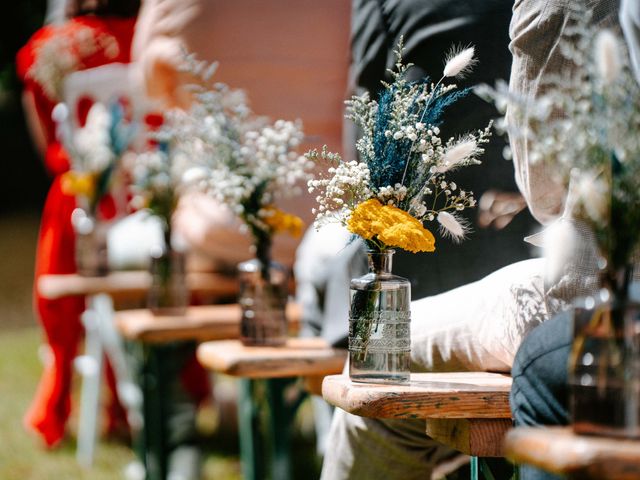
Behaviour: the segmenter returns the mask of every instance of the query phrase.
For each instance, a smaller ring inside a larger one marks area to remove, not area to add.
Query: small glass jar
[[[626,283],[624,288],[612,288],[606,285],[595,295],[577,301],[574,310],[574,339],[569,361],[570,408],[575,433],[634,438],[640,438],[640,304],[629,298]]]
[[[92,277],[107,275],[109,271],[108,260],[107,235],[110,226],[105,222],[99,220],[93,215],[83,208],[76,208],[72,213],[71,220],[75,233],[75,252],[76,270],[80,275]]]
[[[257,258],[240,263],[238,267],[239,277],[239,303],[242,309],[241,330],[240,337],[243,344],[251,346],[279,346],[285,344],[287,339],[287,321],[285,313],[288,296],[288,273],[285,267],[273,261],[269,262],[269,267],[265,268],[264,263]]]
[[[392,274],[392,257],[395,251],[389,249],[381,251],[367,251],[369,272],[363,276],[352,280],[350,286],[349,351],[349,373],[351,380],[356,382],[406,384],[410,379],[410,316],[411,286],[407,279]]]
[[[169,315],[178,316],[185,315],[189,300],[189,291],[186,282],[186,262],[185,253],[171,247],[170,234],[166,236],[164,247],[157,246],[151,250],[150,266],[151,282],[147,298],[147,305],[154,315]]]

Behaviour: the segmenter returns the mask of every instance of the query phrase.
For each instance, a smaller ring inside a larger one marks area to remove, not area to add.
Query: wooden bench
[[[511,460],[517,463],[525,463],[553,473],[583,480],[636,480],[640,478],[640,441],[593,436],[577,435],[568,427],[520,427],[512,430],[507,434],[505,441],[505,455]]]
[[[120,392],[127,390],[130,394],[123,399],[130,426],[135,430],[139,429],[142,422],[139,395],[135,394],[136,388],[127,368],[124,356],[122,342],[114,327],[114,301],[130,302],[143,300],[151,283],[151,275],[145,271],[120,271],[110,273],[106,276],[90,277],[77,274],[56,274],[44,275],[39,278],[37,286],[40,295],[48,299],[55,299],[78,295],[87,296],[87,309],[82,318],[86,333],[84,354],[79,360],[83,377],[80,399],[80,411],[79,415],[77,459],[82,466],[89,467],[92,463],[96,444],[100,390],[104,353],[108,357],[114,370]],[[238,288],[237,280],[221,274],[196,272],[187,274],[187,282],[194,293],[207,295],[214,298],[223,298],[235,295]]]
[[[170,408],[167,387],[169,383],[174,380],[173,365],[187,351],[194,352],[196,343],[207,340],[233,339],[239,337],[242,312],[240,306],[235,304],[188,307],[184,315],[157,316],[147,309],[124,310],[116,312],[114,316],[115,325],[119,333],[126,339],[133,342],[133,351],[140,366],[138,378],[142,391],[144,424],[139,446],[146,469],[148,479],[165,479],[167,472],[167,461],[169,454],[168,435],[165,412]],[[300,320],[300,307],[290,303],[287,307],[287,318],[291,329],[298,329]]]
[[[504,436],[512,424],[509,403],[509,394],[511,386],[511,377],[503,374],[480,372],[457,372],[453,373],[412,373],[409,385],[383,385],[352,382],[347,375],[328,376],[323,380],[322,391],[323,397],[330,403],[354,415],[377,418],[420,418],[426,420],[426,434],[432,438],[455,449],[472,456],[471,469],[473,478],[478,478],[478,469],[485,466],[478,464],[478,457],[503,457],[502,443]]]
[[[347,355],[345,350],[331,348],[325,341],[319,338],[290,338],[283,347],[267,347],[245,346],[239,341],[225,341],[207,342],[200,345],[197,352],[199,361],[206,367],[215,372],[240,377],[239,422],[243,478],[249,480],[265,478],[266,474],[260,442],[259,428],[261,403],[268,409],[267,446],[270,450],[271,478],[285,480],[292,478],[290,466],[290,443],[291,425],[300,404],[305,397],[300,389],[295,388],[295,377],[307,377],[305,388],[318,391],[321,377],[342,371]],[[265,398],[261,400],[261,390]]]

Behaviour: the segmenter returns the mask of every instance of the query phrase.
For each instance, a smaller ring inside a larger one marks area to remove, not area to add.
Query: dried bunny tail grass
[[[443,77],[455,77],[462,76],[470,71],[477,62],[475,58],[475,47],[471,46],[463,49],[460,47],[453,47],[446,56],[445,65],[443,72]]]
[[[474,156],[478,151],[478,144],[474,138],[469,138],[460,141],[446,151],[442,159],[441,165],[436,169],[440,173],[444,173],[454,168],[462,162]]]
[[[465,239],[469,231],[468,223],[452,214],[443,211],[437,214],[437,220],[440,225],[440,234],[444,237],[451,238],[454,243],[458,243]]]
[[[604,30],[598,33],[595,42],[595,57],[598,70],[603,80],[607,84],[611,84],[619,75],[622,68],[622,64],[620,54],[620,48],[618,40],[615,34],[609,30]]]

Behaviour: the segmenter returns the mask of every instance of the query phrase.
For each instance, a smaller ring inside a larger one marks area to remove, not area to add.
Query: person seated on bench
[[[432,371],[471,370],[510,371],[519,344],[532,329],[562,311],[575,295],[581,293],[579,283],[570,281],[570,275],[554,285],[545,285],[545,262],[542,258],[512,264],[478,281],[441,294],[416,301],[412,303],[412,357],[415,369]],[[448,452],[426,437],[424,422],[363,418],[336,411],[329,438],[332,448],[325,458],[322,475],[324,480],[377,478],[394,479],[428,478],[437,463],[447,457]],[[566,24],[569,5],[562,0],[521,0],[514,5],[510,31],[513,59],[510,87],[523,94],[536,95],[539,74],[559,68],[554,48]],[[562,213],[565,192],[564,185],[554,184],[541,164],[530,164],[525,143],[512,142],[512,146],[517,183],[532,214],[543,225],[551,222]],[[606,24],[617,14],[616,3],[608,0],[597,0],[590,3],[595,23]],[[587,261],[582,264],[574,263],[573,268],[595,268],[595,264]],[[482,23],[482,37],[489,31]],[[480,58],[480,64],[486,63],[487,59]],[[509,127],[518,128],[513,122]]]

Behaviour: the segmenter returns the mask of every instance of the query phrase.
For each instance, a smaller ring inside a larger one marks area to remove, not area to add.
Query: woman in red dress
[[[61,88],[65,76],[75,71],[91,68],[114,62],[128,63],[130,59],[130,48],[139,1],[115,0],[103,0],[92,2],[70,1],[69,20],[61,25],[49,25],[38,30],[17,54],[17,71],[24,83],[24,100],[31,127],[44,152],[44,162],[53,179],[42,214],[36,260],[35,285],[42,274],[75,273],[74,246],[74,233],[71,223],[71,214],[75,206],[75,199],[61,191],[61,175],[70,168],[69,158],[55,136],[55,125],[51,118],[52,109],[61,99]],[[49,447],[54,446],[63,438],[65,427],[70,411],[70,395],[72,366],[83,331],[79,317],[84,309],[84,297],[70,297],[53,300],[42,298],[34,288],[35,307],[45,332],[51,355],[47,355],[45,366],[35,397],[24,419],[26,427],[39,433]],[[119,419],[124,418],[114,393],[109,412],[109,426],[114,427]],[[110,385],[115,393],[113,377],[110,373]],[[90,11],[84,7],[85,2],[93,4]]]

